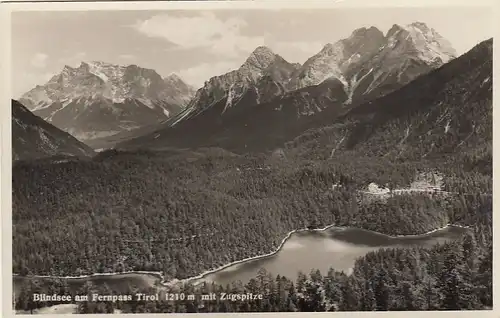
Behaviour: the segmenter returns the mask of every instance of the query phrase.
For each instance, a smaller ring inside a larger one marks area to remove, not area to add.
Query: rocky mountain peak
[[[393,25],[388,31],[386,34],[386,38],[389,38],[393,36],[398,32],[403,31],[404,29],[403,27],[398,24],[393,24]]]
[[[177,74],[173,73],[169,75],[163,80],[170,82],[182,82],[182,80]]]
[[[375,52],[377,52],[380,47],[384,45],[386,41],[383,32],[373,26],[368,28],[364,27],[356,30],[347,38],[340,41],[343,47],[345,60],[342,63],[344,64],[342,68],[345,69],[347,65],[352,63],[357,62],[365,57],[370,56]]]
[[[276,60],[277,56],[273,51],[268,48],[264,46],[259,46],[254,50],[239,69],[240,72],[254,80],[260,77],[262,71],[266,69]]]
[[[301,68],[290,81],[290,89],[296,89],[318,84],[327,79],[333,77],[341,81],[345,86],[349,86],[344,74],[349,65],[359,62],[374,54],[385,42],[384,34],[375,27],[363,27],[353,31],[349,37],[338,41],[334,43],[328,43],[318,53],[307,60]]]
[[[353,31],[350,37],[350,38],[357,37],[362,37],[375,36],[377,37],[384,36],[383,32],[381,31],[377,28],[373,26],[372,26],[368,28],[365,27],[359,28]]]
[[[250,58],[254,57],[255,58],[260,59],[273,58],[275,55],[275,53],[269,48],[265,46],[258,46],[258,47],[254,49],[254,51],[250,54]]]
[[[412,27],[417,28],[423,31],[427,31],[431,30],[426,24],[422,22],[417,21],[408,25],[408,27]]]
[[[449,41],[442,37],[439,33],[422,22],[415,22],[403,26],[395,24],[388,32],[386,36],[389,47],[394,48],[398,45],[402,45],[406,47],[408,51],[412,51],[416,52],[419,59],[429,64],[440,64],[445,63],[456,57],[456,52]]]

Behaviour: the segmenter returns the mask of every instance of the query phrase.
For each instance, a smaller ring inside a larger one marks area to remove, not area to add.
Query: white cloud
[[[32,66],[36,68],[44,68],[46,65],[48,57],[49,56],[43,53],[37,53],[32,57],[31,61],[30,61]]]
[[[209,80],[211,77],[221,75],[228,72],[238,68],[241,63],[234,61],[219,61],[221,62],[209,63],[205,63],[199,64],[193,67],[179,71],[178,75],[188,83],[193,86],[197,88],[201,88],[204,84],[204,82]]]
[[[234,17],[226,20],[222,20],[216,17],[213,13],[205,12],[198,16],[190,17],[186,17],[172,16],[167,14],[154,16],[148,20],[140,21],[132,27],[138,31],[150,37],[157,37],[164,38],[184,49],[207,48],[213,53],[219,56],[232,57],[238,56],[238,52],[241,51],[248,53],[252,51],[258,46],[264,44],[264,37],[260,36],[242,36],[240,30],[247,24],[244,20]]]

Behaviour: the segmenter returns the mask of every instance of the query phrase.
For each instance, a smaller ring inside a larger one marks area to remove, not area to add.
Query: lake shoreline
[[[127,275],[148,275],[153,276],[159,279],[159,284],[164,287],[171,287],[182,283],[186,283],[190,281],[201,279],[206,276],[223,270],[229,267],[239,264],[272,256],[280,252],[284,245],[290,238],[293,234],[303,232],[323,232],[334,227],[340,229],[349,229],[354,227],[336,226],[335,223],[322,228],[313,229],[305,228],[292,230],[283,238],[281,242],[275,250],[269,253],[255,256],[231,262],[213,269],[208,270],[198,275],[182,279],[177,279],[175,278],[167,281],[161,272],[153,271],[129,271],[121,272],[99,273],[95,273],[87,275],[75,276],[62,276],[40,275],[35,275],[23,276],[13,273],[13,277],[47,278],[52,279],[83,279],[97,277]],[[394,236],[382,234],[389,238],[415,237],[428,235],[447,228],[450,227],[470,228],[470,227],[452,224],[448,224],[444,226],[421,234],[398,235]],[[383,233],[367,230],[376,233],[381,234]]]

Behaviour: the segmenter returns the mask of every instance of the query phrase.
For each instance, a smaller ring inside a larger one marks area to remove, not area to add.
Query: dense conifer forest
[[[421,163],[396,163],[391,165],[368,158],[355,165],[348,159],[325,162],[304,161],[298,164],[255,157],[230,155],[220,151],[208,150],[199,154],[190,153],[172,156],[160,153],[124,154],[103,154],[94,160],[57,163],[19,163],[14,168],[13,192],[14,222],[13,273],[67,276],[134,270],[162,271],[167,278],[186,278],[233,261],[270,252],[275,249],[289,231],[309,226],[323,227],[331,224],[362,228],[391,235],[420,234],[450,224],[473,225],[491,210],[491,196],[485,195],[491,187],[491,180],[474,173],[466,173],[472,185],[466,193],[460,193],[460,186],[452,175],[444,180],[448,191],[456,191],[447,196],[421,194],[397,195],[384,202],[364,202],[357,191],[367,186],[367,180],[384,185],[389,183],[392,188],[409,186],[419,169],[430,169]]]
[[[41,293],[67,295],[91,295],[95,293],[102,295],[133,295],[133,301],[101,302],[79,302],[77,312],[82,313],[114,313],[223,312],[333,311],[435,310],[492,309],[492,231],[491,224],[486,221],[477,225],[460,240],[439,245],[429,249],[422,248],[402,249],[384,249],[372,252],[356,261],[352,275],[347,275],[332,268],[326,274],[313,269],[308,273],[299,272],[295,278],[284,277],[260,270],[257,276],[245,284],[238,282],[225,286],[208,283],[195,286],[189,284],[163,289],[159,292],[153,288],[141,289],[131,284],[119,291],[113,291],[106,285],[93,285],[90,281],[77,290],[72,292],[64,280],[39,281],[32,280],[22,285],[16,299],[16,309],[28,312],[50,304],[42,302],[33,302],[30,296],[34,293]],[[262,295],[261,299],[241,301],[217,300],[202,300],[202,296],[215,292],[219,299],[223,293]],[[178,295],[195,295],[195,300],[185,300],[165,301],[165,293],[174,293]],[[136,293],[160,294],[160,301],[136,301]]]

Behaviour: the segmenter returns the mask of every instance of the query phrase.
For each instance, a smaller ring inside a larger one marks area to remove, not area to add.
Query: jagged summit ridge
[[[21,98],[25,105],[33,110],[47,106],[52,102],[65,101],[83,97],[99,97],[108,99],[115,103],[121,103],[128,99],[157,100],[164,100],[170,103],[173,96],[167,91],[171,88],[167,85],[182,85],[181,90],[189,96],[180,96],[183,101],[192,97],[194,89],[182,81],[178,75],[172,75],[164,79],[154,70],[140,67],[136,65],[123,66],[101,61],[82,62],[77,68],[65,65],[60,73],[55,75],[44,85],[38,85],[33,89],[25,94]]]
[[[352,76],[351,68],[359,68],[359,64],[370,63],[373,59],[383,63],[381,55],[394,55],[387,52],[389,50],[394,50],[396,55],[409,58],[414,57],[429,65],[440,65],[447,62],[456,56],[456,52],[449,42],[433,29],[422,22],[416,22],[402,26],[396,24],[385,34],[375,27],[364,27],[354,30],[349,37],[336,42],[326,44],[321,51],[306,61],[295,77],[290,80],[290,89],[297,89],[318,84],[331,77],[338,79],[347,87],[351,86]],[[374,64],[374,69],[378,68]]]
[[[164,79],[152,69],[142,68],[136,65],[125,66],[99,61],[80,62],[78,68],[65,65],[60,73],[55,75],[44,85],[38,85],[33,89],[22,96],[20,100],[32,110],[37,110],[48,106],[55,102],[67,103],[76,99],[85,98],[107,99],[114,103],[122,103],[129,99],[139,99],[150,107],[154,101],[163,101],[181,106],[185,105],[194,94],[194,89],[182,81],[179,76]]]
[[[416,22],[403,26],[394,24],[386,34],[375,27],[364,27],[354,30],[349,37],[324,46],[321,51],[307,60],[304,64],[294,75],[289,82],[288,89],[293,90],[319,84],[330,78],[335,78],[343,84],[345,93],[349,96],[345,103],[349,104],[363,96],[362,100],[368,100],[387,93],[398,87],[407,83],[416,77],[444,64],[454,58],[456,54],[450,43],[434,30],[422,22]]]

